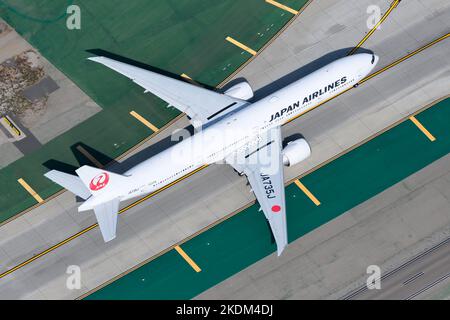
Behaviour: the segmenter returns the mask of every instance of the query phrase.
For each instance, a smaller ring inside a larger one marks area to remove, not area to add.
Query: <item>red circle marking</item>
[[[96,176],[91,180],[90,185],[90,189],[93,191],[97,191],[102,189],[107,185],[109,181],[109,177],[108,173],[104,172]]]
[[[282,208],[278,205],[273,205],[275,206],[272,206],[271,210],[276,213],[280,211],[281,209]]]

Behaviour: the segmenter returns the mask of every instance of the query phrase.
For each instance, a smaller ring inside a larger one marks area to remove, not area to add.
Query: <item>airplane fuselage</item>
[[[248,103],[239,109],[215,120],[198,133],[184,139],[175,145],[152,157],[129,170],[124,175],[133,177],[132,184],[123,187],[119,195],[106,194],[90,198],[80,207],[80,211],[88,210],[97,203],[103,202],[106,197],[119,197],[121,201],[148,194],[165,187],[206,165],[223,160],[229,155],[251,143],[257,143],[261,134],[273,128],[280,126],[305,113],[333,97],[354,86],[363,78],[368,75],[377,63],[378,57],[370,54],[356,54],[333,62],[256,102],[252,104]]]

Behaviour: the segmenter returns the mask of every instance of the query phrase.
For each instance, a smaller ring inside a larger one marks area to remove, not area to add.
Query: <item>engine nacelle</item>
[[[308,158],[311,154],[311,149],[308,143],[305,139],[298,139],[288,143],[288,145],[284,148],[282,152],[283,158],[283,164],[289,167],[297,164],[303,161]]]
[[[252,89],[248,82],[244,81],[243,81],[231,87],[231,88],[223,93],[234,98],[240,99],[243,100],[248,100],[252,98],[253,98],[254,94]]]

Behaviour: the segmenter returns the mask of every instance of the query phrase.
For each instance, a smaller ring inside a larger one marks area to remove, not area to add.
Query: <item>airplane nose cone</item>
[[[358,77],[362,78],[368,75],[375,67],[378,62],[379,58],[378,56],[372,53],[359,53],[361,54],[356,54],[351,57],[352,61],[352,65],[354,65],[356,70],[358,70]]]

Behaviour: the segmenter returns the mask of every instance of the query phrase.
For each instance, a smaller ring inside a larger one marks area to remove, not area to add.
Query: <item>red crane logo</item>
[[[108,173],[104,172],[94,177],[91,181],[89,186],[92,191],[98,191],[102,189],[107,185],[109,181],[109,177]]]

